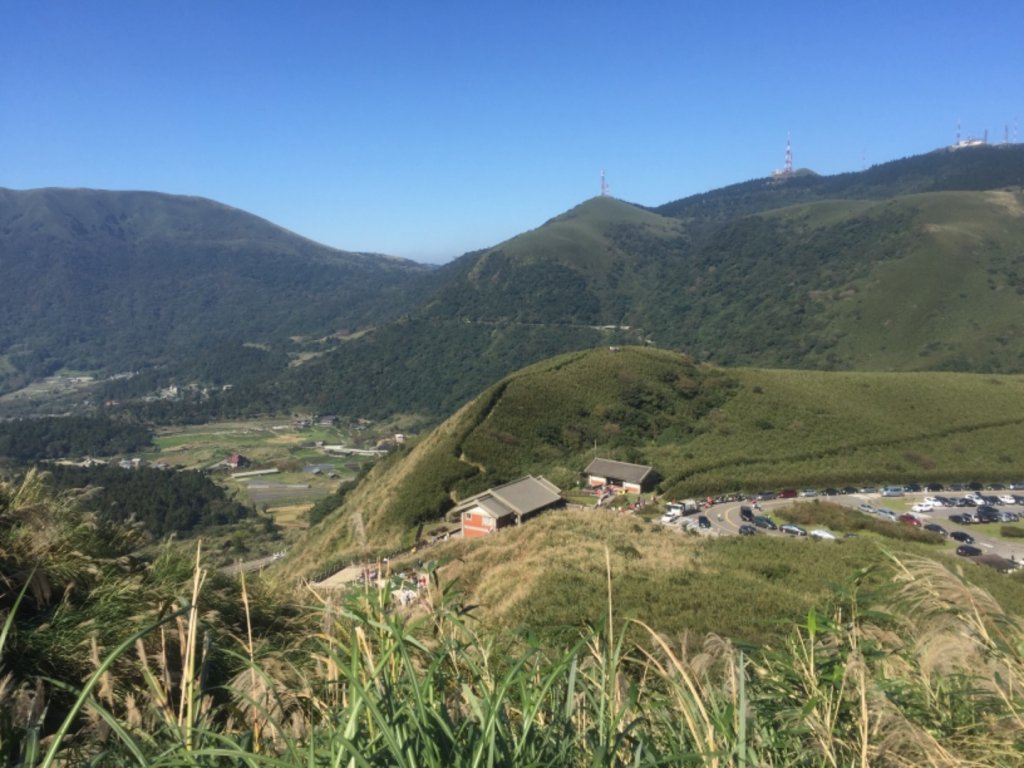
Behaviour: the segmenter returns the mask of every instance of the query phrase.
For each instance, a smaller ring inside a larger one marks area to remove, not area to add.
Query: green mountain
[[[691,222],[721,222],[738,217],[797,204],[826,200],[880,200],[910,194],[944,191],[979,191],[1000,188],[1024,188],[1024,146],[1014,144],[980,146],[961,149],[942,149],[877,165],[863,171],[821,176],[808,171],[800,171],[790,176],[756,179],[674,201],[654,208],[654,212]]]
[[[788,371],[743,368],[725,369],[704,365],[677,353],[638,347],[573,352],[538,363],[504,378],[459,410],[411,449],[395,454],[376,466],[333,515],[311,530],[292,568],[310,574],[348,549],[382,549],[414,541],[420,526],[434,523],[460,499],[526,474],[543,475],[564,489],[573,490],[595,451],[601,456],[652,465],[662,474],[661,490],[671,498],[768,488],[952,480],[1003,480],[1024,476],[1024,462],[1016,448],[1023,421],[1024,377],[933,372],[895,373]]]
[[[401,409],[443,415],[492,381],[543,356],[602,344],[645,343],[681,350],[700,360],[726,365],[846,370],[911,370],[1020,371],[1024,365],[1024,308],[1018,288],[1024,259],[1024,196],[1017,181],[1024,162],[1024,147],[1014,145],[934,153],[832,178],[803,174],[736,185],[650,211],[613,198],[595,198],[496,247],[462,257],[431,275],[433,293],[399,323],[347,343],[293,374],[291,387],[322,409],[381,414]]]
[[[181,376],[201,370],[210,359],[229,382],[233,356],[245,364],[282,367],[288,361],[281,351],[290,336],[326,334],[363,327],[395,317],[413,282],[428,270],[419,264],[381,256],[343,252],[316,244],[250,214],[208,200],[152,193],[59,189],[0,191],[0,391],[60,369],[123,371],[160,363]]]
[[[0,194],[0,384],[32,379],[60,367],[114,371],[151,366],[149,374],[111,386],[106,395],[119,399],[151,392],[159,384],[186,381],[236,385],[233,393],[196,406],[195,418],[294,405],[372,418],[403,412],[441,418],[507,373],[552,355],[602,345],[645,344],[674,349],[718,365],[844,370],[945,370],[1015,372],[1024,366],[1020,284],[1024,237],[1024,145],[937,152],[884,164],[862,172],[825,177],[804,173],[737,184],[650,210],[608,197],[594,198],[526,233],[433,270],[397,260],[327,250],[239,211],[205,201],[157,195],[51,190]]]

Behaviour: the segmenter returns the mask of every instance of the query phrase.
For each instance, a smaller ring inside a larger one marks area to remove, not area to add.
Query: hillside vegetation
[[[829,178],[808,173],[735,185],[650,210],[608,197],[593,198],[522,235],[433,269],[383,257],[340,252],[311,243],[255,217],[209,201],[152,194],[57,190],[0,193],[0,388],[9,388],[58,370],[141,371],[140,375],[107,384],[101,399],[126,400],[149,394],[168,382],[200,385],[181,402],[143,406],[146,419],[168,421],[253,415],[290,406],[375,418],[413,412],[437,421],[506,374],[546,357],[603,344],[653,343],[717,365],[832,370],[949,370],[1011,373],[1024,367],[1022,268],[1024,145],[933,153]]]
[[[526,368],[488,389],[413,447],[380,463],[346,498],[342,507],[313,530],[292,567],[307,574],[351,548],[393,546],[413,540],[419,525],[437,519],[459,499],[526,474],[542,474],[566,490],[581,482],[583,469],[594,454],[652,465],[663,475],[661,490],[670,497],[769,488],[941,480],[1001,480],[1024,476],[1024,457],[1019,450],[1019,434],[1024,421],[1024,377],[943,373],[852,373],[717,368],[698,364],[677,353],[642,348],[600,349],[560,356]]]
[[[734,215],[717,217],[693,201],[691,215],[669,218],[611,198],[594,198],[530,231],[488,250],[463,256],[434,274],[435,292],[401,324],[347,342],[292,375],[291,384],[322,408],[386,413],[402,405],[440,414],[449,412],[498,377],[545,354],[554,354],[604,343],[654,343],[718,365],[838,370],[938,370],[1016,372],[1024,366],[1023,300],[1018,284],[1024,271],[1024,195],[1017,186],[1006,188],[1007,168],[996,169],[987,155],[944,154],[901,162],[881,175],[874,169],[844,183],[829,183],[805,198],[784,191],[818,177],[795,177],[764,187],[760,205],[735,204]],[[1021,151],[1008,147],[997,154],[1012,169]],[[726,188],[720,199],[732,202],[744,189]],[[854,194],[858,178],[871,191]],[[400,342],[408,355],[393,354]],[[454,366],[450,356],[465,351]]]
[[[195,377],[204,381],[237,380],[229,371],[259,351],[264,370],[286,365],[289,336],[320,335],[371,324],[395,316],[411,280],[428,271],[425,267],[399,259],[343,252],[314,243],[250,214],[208,200],[154,193],[56,189],[0,190],[0,391],[64,368],[116,372],[162,363],[181,378]],[[279,346],[262,350],[242,344],[272,342]]]
[[[866,542],[733,541],[702,547],[667,532],[630,535],[626,520],[581,515],[551,516],[477,544],[452,543],[451,558],[408,605],[391,599],[400,577],[341,596],[276,593],[258,579],[238,582],[207,568],[199,548],[191,565],[168,550],[151,560],[131,555],[137,543],[130,526],[100,525],[68,495],[51,496],[35,474],[17,484],[0,482],[0,599],[5,615],[0,641],[5,696],[0,697],[0,759],[5,765],[272,766],[298,765],[537,766],[916,765],[1019,766],[1023,711],[1019,585],[993,573],[988,584],[962,574],[903,545],[883,556]],[[485,599],[488,612],[503,605],[514,632],[497,620],[493,630],[475,622],[474,592],[458,591],[457,575]],[[774,639],[759,646],[700,630],[707,620],[729,632],[741,621]],[[570,583],[579,587],[554,615],[552,608]],[[793,556],[813,551],[830,553],[828,557]],[[838,577],[834,591],[821,582]]]

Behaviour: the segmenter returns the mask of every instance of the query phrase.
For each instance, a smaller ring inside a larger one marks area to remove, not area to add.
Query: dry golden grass
[[[304,516],[313,505],[312,503],[302,503],[272,508],[271,510],[275,523],[284,528],[308,528],[308,523]]]
[[[466,406],[413,447],[409,452],[377,464],[360,484],[346,498],[341,514],[340,524],[333,522],[313,528],[307,537],[297,543],[294,548],[297,556],[289,558],[284,563],[286,570],[282,575],[286,578],[299,578],[320,567],[354,551],[378,551],[399,547],[410,532],[404,528],[390,524],[386,511],[397,491],[409,475],[417,471],[421,461],[430,456],[440,443],[451,440],[453,433],[460,424],[460,416],[470,406]]]

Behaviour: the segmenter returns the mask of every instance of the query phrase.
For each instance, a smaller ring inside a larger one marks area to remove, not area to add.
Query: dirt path
[[[340,588],[358,580],[365,567],[365,564],[357,564],[345,568],[334,574],[321,582],[316,583],[316,587],[325,589]]]

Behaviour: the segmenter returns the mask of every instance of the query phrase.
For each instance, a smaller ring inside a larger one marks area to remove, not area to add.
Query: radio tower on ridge
[[[793,160],[790,134],[787,132],[787,141],[784,165],[783,174],[787,176],[793,173]]]
[[[600,195],[603,197],[609,195],[609,189],[604,170],[602,168],[601,174],[601,178]]]

